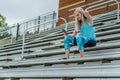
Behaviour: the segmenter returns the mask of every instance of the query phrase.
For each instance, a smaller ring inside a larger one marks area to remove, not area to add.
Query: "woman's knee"
[[[69,37],[67,36],[65,36],[64,39],[64,43],[67,43],[69,41]]]
[[[70,50],[69,37],[67,35],[64,39],[64,49],[66,50]]]
[[[77,47],[78,45],[78,50],[83,50],[84,48],[83,44],[84,44],[82,40],[82,38],[83,37],[80,36],[76,37]]]
[[[96,41],[94,40],[89,40],[88,42],[84,44],[84,47],[92,47],[96,46]]]
[[[76,37],[76,41],[78,45],[79,44],[82,42],[82,38],[79,36],[80,37]]]

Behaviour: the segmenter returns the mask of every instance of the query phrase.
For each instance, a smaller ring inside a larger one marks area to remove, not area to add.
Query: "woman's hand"
[[[79,12],[76,16],[75,14],[75,20],[78,21],[82,20],[82,16]]]
[[[88,12],[87,7],[84,11],[84,12]]]
[[[92,18],[87,9],[86,8],[83,12],[83,14],[87,19],[91,19]]]
[[[76,11],[74,12],[75,16],[75,20],[79,21],[80,19],[80,17],[79,12]]]

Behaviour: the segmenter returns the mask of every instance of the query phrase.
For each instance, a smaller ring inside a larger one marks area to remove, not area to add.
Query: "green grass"
[[[1,39],[0,40],[0,46],[5,46],[3,45],[11,44],[11,39],[3,39],[5,40]],[[12,40],[12,43],[16,41],[14,37]]]

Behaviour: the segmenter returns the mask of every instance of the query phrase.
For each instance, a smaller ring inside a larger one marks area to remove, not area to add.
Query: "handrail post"
[[[69,22],[69,11],[67,9],[66,14],[66,21]]]
[[[120,18],[119,15],[119,8],[120,10],[119,6],[120,8],[118,0],[114,0],[117,4],[118,5],[117,12],[117,18],[118,22]]]
[[[25,32],[25,27],[24,25],[23,35],[23,39],[22,46],[22,50],[21,59],[25,58],[24,57],[24,52],[25,40],[25,34],[26,30]]]
[[[11,33],[11,45],[13,42],[13,37]]]
[[[11,45],[13,42],[13,38],[11,28],[10,31],[11,37],[10,35],[11,41]]]
[[[55,18],[56,20],[56,14],[54,10],[52,16],[53,14],[53,21],[52,25],[54,29],[56,25],[55,21],[56,22]]]
[[[58,18],[62,20],[65,22],[65,29],[67,32],[67,23],[66,19],[65,19],[62,17]]]

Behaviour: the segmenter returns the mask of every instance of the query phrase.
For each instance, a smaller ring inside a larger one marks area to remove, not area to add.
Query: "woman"
[[[66,57],[65,59],[69,59],[70,47],[70,43],[75,44],[77,44],[81,59],[83,56],[84,58],[84,47],[91,47],[96,46],[96,36],[94,30],[92,17],[86,9],[85,11],[80,7],[78,8],[76,8],[74,12],[75,16],[75,26],[74,30],[72,34],[68,34],[64,31],[63,31],[65,36],[64,41],[64,45]],[[77,35],[77,34],[79,31],[80,29],[80,35]]]

